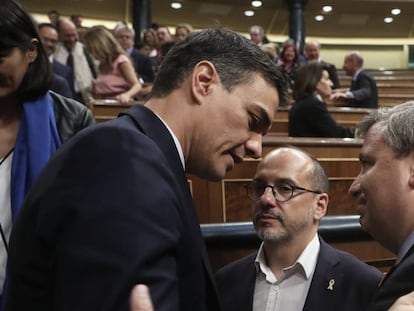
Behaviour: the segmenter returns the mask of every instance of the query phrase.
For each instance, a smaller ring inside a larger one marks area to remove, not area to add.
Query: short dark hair
[[[296,100],[310,96],[314,94],[316,90],[318,84],[322,77],[323,70],[327,70],[326,66],[316,61],[311,61],[301,65],[296,72],[293,91],[293,98]]]
[[[230,91],[237,85],[253,81],[253,77],[252,73],[256,73],[260,75],[278,90],[280,98],[283,98],[286,89],[283,78],[281,73],[267,55],[255,44],[250,40],[230,30],[222,28],[214,28],[190,33],[183,41],[177,43],[172,47],[163,61],[156,76],[152,90],[152,97],[162,97],[167,95],[180,86],[184,80],[191,72],[197,63],[204,60],[211,62],[215,67],[226,90]]]
[[[48,28],[52,28],[56,30],[57,32],[57,28],[51,23],[39,23],[38,26],[38,30],[40,30],[46,27]]]
[[[14,48],[17,48],[25,53],[30,47],[32,39],[37,39],[37,57],[30,65],[20,86],[17,91],[20,101],[30,101],[44,95],[50,88],[52,80],[52,76],[50,62],[39,37],[36,24],[28,13],[24,10],[22,6],[13,0],[3,0],[0,9],[0,50],[5,51],[9,51]]]

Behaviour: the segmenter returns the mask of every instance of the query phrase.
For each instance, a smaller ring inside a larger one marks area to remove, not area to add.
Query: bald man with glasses
[[[328,191],[329,185],[327,176],[318,161],[303,151],[295,147],[285,147],[276,149],[265,156],[259,164],[253,180],[246,186],[247,195],[252,202],[252,219],[259,238],[263,241],[258,251],[219,270],[216,275],[222,299],[224,310],[250,311],[269,310],[297,311],[302,310],[334,311],[364,310],[375,292],[382,275],[380,271],[364,263],[347,253],[334,249],[321,239],[317,232],[320,220],[326,213],[329,200]]]

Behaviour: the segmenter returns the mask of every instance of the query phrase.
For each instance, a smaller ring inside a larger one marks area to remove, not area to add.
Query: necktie
[[[69,53],[66,61],[66,65],[73,69],[74,69],[73,58],[73,54],[72,56],[71,50],[68,50]]]

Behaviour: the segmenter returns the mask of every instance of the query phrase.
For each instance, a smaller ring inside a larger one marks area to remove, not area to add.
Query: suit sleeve
[[[161,153],[145,136],[125,130],[113,129],[107,131],[105,128],[85,135],[70,144],[69,148],[60,160],[63,162],[51,186],[43,196],[42,204],[48,208],[42,209],[38,216],[38,237],[46,244],[48,249],[54,249],[52,261],[55,268],[54,283],[54,291],[56,295],[55,310],[76,310],[80,311],[101,310],[128,310],[128,301],[130,290],[134,284],[141,283],[149,285],[155,310],[171,310],[178,311],[179,304],[178,300],[176,250],[180,244],[181,221],[179,215],[180,202],[172,175],[164,164],[164,159]]]
[[[363,100],[372,96],[372,91],[370,82],[369,78],[361,73],[358,80],[356,84],[356,89],[351,91],[355,100],[359,101]]]

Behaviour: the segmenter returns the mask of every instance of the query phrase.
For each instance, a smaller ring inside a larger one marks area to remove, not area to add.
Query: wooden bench
[[[373,76],[378,85],[378,83],[382,83],[392,85],[410,85],[412,86],[414,82],[414,75],[410,76]],[[341,88],[348,87],[350,87],[351,83],[351,77],[345,76],[340,76],[339,79],[340,84]]]
[[[332,117],[338,122],[346,121],[350,121],[359,122],[363,117],[372,112],[376,109],[363,108],[343,107],[336,107],[328,106],[328,110]],[[291,106],[287,106],[285,107],[279,107],[275,115],[275,119],[277,120],[281,119],[288,120],[288,116]]]
[[[121,105],[112,100],[97,100],[94,105],[93,105],[91,110],[95,117],[97,123],[102,122],[110,120],[116,118],[120,112],[122,112],[128,109],[132,106],[136,104],[144,104],[141,102],[136,102],[129,105]]]

